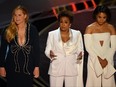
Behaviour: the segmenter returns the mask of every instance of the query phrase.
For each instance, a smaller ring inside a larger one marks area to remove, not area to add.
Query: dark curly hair
[[[68,17],[70,21],[71,24],[73,21],[73,16],[74,16],[72,12],[68,10],[64,10],[60,12],[58,16],[58,22],[60,22],[61,17]]]

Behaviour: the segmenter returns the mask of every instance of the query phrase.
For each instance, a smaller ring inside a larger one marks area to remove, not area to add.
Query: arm
[[[104,50],[106,51],[105,56],[105,58],[108,59],[107,57],[110,55],[114,55],[114,54],[116,50],[116,31],[113,25],[109,25],[110,37],[110,47],[109,45],[110,49],[108,50]],[[113,60],[113,59],[112,58],[112,60]]]
[[[109,62],[107,63],[112,64],[113,57],[116,50],[116,32],[114,27],[112,26],[114,25],[109,25],[110,35],[111,33],[110,39],[110,43],[109,50],[103,50],[106,52],[104,56],[105,56],[106,59],[104,60],[103,64],[104,62],[105,64],[105,60],[106,60],[106,62]]]
[[[98,59],[98,57],[96,53],[95,53],[93,49],[95,48],[92,48],[92,39],[91,34],[85,34],[84,37],[85,47],[87,52],[88,52],[90,60],[92,61],[92,64],[97,76],[101,75],[103,73],[102,69],[103,70],[101,65]]]
[[[98,56],[95,51],[94,53],[94,49],[95,50],[92,46],[92,30],[94,30],[88,27],[87,28],[84,35],[84,40],[85,48],[89,55],[89,57],[92,63],[94,69],[97,76],[101,75],[103,72],[102,66],[101,65],[98,59]]]
[[[115,53],[116,49],[116,30],[113,26],[110,28],[111,34],[111,48]]]
[[[79,87],[83,87],[83,66],[84,54],[83,41],[81,32],[79,32],[79,37],[77,37],[78,41],[77,45],[78,43],[77,56],[77,64],[79,72],[77,73],[79,73],[78,76],[78,85]]]
[[[111,35],[111,48],[115,54],[116,48],[116,35]]]
[[[39,67],[40,55],[40,49],[39,45],[40,47],[39,40],[39,35],[37,30],[34,26],[33,31],[34,29],[33,33],[34,31],[33,35],[35,36],[31,39],[35,39],[33,41],[33,45],[34,57],[34,65],[35,67]]]
[[[39,48],[40,50],[39,45],[40,47],[39,40],[39,35],[37,30],[34,26],[33,31],[34,29],[34,34],[32,35],[34,35],[33,39],[34,39],[33,45],[34,55],[34,68],[35,66],[33,73],[35,78],[38,78],[39,76],[39,68],[40,56],[40,52]]]
[[[55,57],[56,57],[56,56],[53,51],[52,48],[53,44],[52,40],[54,39],[52,39],[53,37],[50,32],[49,32],[46,45],[45,52],[46,56],[51,60]]]
[[[78,40],[79,38],[78,45],[78,49],[77,56],[77,60],[81,60],[83,58],[84,52],[83,43],[82,34],[80,33],[79,37]]]
[[[93,62],[94,65],[95,59],[96,59],[98,55],[95,55],[97,54],[93,51],[92,44],[92,30],[89,25],[88,27],[87,25],[86,31],[85,29],[84,40],[85,48],[86,50],[92,58],[91,57],[91,61]]]
[[[7,41],[6,41],[4,36],[5,30],[4,30],[1,35],[1,41],[0,54],[0,75],[4,77],[6,76],[6,72],[4,66],[5,68],[5,60],[7,49],[7,45],[8,45]]]

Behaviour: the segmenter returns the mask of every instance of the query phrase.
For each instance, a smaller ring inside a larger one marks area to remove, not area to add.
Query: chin
[[[100,25],[106,24],[104,23],[97,23]]]

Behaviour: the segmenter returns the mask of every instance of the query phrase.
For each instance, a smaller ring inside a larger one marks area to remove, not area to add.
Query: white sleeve
[[[89,55],[89,57],[92,62],[93,67],[97,76],[101,75],[103,72],[103,68],[102,70],[101,64],[100,64],[97,56],[98,56],[94,50],[96,49],[93,48],[92,41],[92,35],[90,34],[85,34],[84,36],[84,40],[85,48]]]
[[[79,37],[78,40],[79,38],[78,43],[78,48],[77,57],[80,53],[81,51],[83,56],[84,55],[84,51],[83,44],[82,34],[80,33]]]
[[[77,83],[78,87],[83,87],[83,64],[84,56],[84,52],[83,43],[82,34],[80,33],[79,37],[78,40],[79,38],[78,45],[78,49],[77,56],[79,56],[79,53],[82,52],[82,59],[78,61],[81,61],[79,62],[81,63],[77,64],[78,69],[79,73],[78,71],[79,76],[78,74],[77,78],[78,82]]]
[[[110,38],[110,43],[109,50],[104,50],[106,51],[105,56],[106,59],[108,59],[107,56],[108,58],[110,54],[110,57],[112,54],[112,57],[115,53],[116,49],[116,35],[111,35]]]
[[[108,65],[106,66],[104,74],[105,74],[105,78],[108,78],[113,75],[116,71],[113,64],[113,59],[116,49],[116,35],[111,35],[111,46],[109,47],[111,47],[108,51],[107,49],[106,57],[105,57],[108,61]]]
[[[111,35],[111,48],[115,53],[116,49],[116,35]]]
[[[48,34],[46,46],[45,51],[45,55],[50,59],[51,59],[50,56],[50,51],[52,48],[52,39],[51,41],[52,37],[50,31]]]

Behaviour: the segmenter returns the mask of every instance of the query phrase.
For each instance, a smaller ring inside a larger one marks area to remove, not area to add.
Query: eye
[[[103,18],[100,16],[98,16],[98,18]]]
[[[18,14],[18,16],[21,16],[21,14]]]
[[[108,17],[103,17],[105,19]]]
[[[69,22],[65,21],[66,24]]]
[[[63,23],[63,21],[60,21],[60,23]]]

